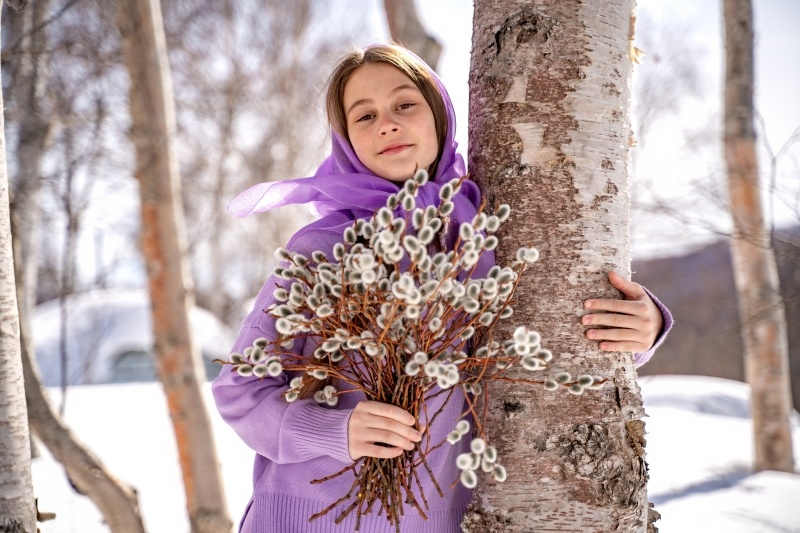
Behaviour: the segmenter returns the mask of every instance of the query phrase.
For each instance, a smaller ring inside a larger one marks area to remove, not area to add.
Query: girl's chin
[[[388,177],[383,176],[383,178],[395,183],[402,184],[413,177],[413,175],[407,175],[409,176],[399,177],[396,176]]]
[[[402,184],[406,182],[407,180],[412,179],[414,175],[414,171],[408,172],[409,173],[401,172],[380,172],[372,171],[379,176],[387,180],[395,183]]]

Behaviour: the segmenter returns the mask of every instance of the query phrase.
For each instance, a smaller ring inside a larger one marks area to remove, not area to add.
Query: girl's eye
[[[400,109],[408,109],[415,105],[414,103],[404,103],[399,106]]]
[[[365,114],[356,120],[356,122],[359,122],[371,119],[374,116],[371,114]]]

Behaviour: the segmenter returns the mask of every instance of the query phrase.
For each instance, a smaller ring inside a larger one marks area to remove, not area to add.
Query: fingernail
[[[591,308],[592,306],[592,302],[591,300],[587,300],[584,304],[586,308]]]
[[[593,338],[596,336],[596,332],[593,330],[589,330],[588,332],[587,330],[587,335],[589,338]]]
[[[591,316],[584,316],[582,320],[584,324],[591,324],[592,320]]]

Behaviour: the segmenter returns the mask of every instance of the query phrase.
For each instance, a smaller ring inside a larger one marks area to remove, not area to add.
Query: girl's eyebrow
[[[354,108],[360,105],[365,105],[372,102],[373,100],[369,98],[358,100],[351,105],[347,111],[346,116],[350,114]],[[390,95],[393,95],[405,89],[418,90],[417,86],[410,84],[403,84],[398,86],[391,91]]]

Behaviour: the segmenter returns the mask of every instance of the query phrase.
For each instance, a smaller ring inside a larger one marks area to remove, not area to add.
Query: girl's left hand
[[[610,283],[623,293],[624,299],[589,299],[583,303],[590,312],[601,311],[600,313],[587,314],[582,317],[582,323],[586,325],[610,326],[606,328],[598,329],[593,328],[586,331],[586,336],[591,339],[602,341],[599,346],[601,350],[610,351],[645,352],[652,347],[663,325],[663,318],[661,312],[643,288],[637,283],[625,280],[614,271],[608,273]]]

